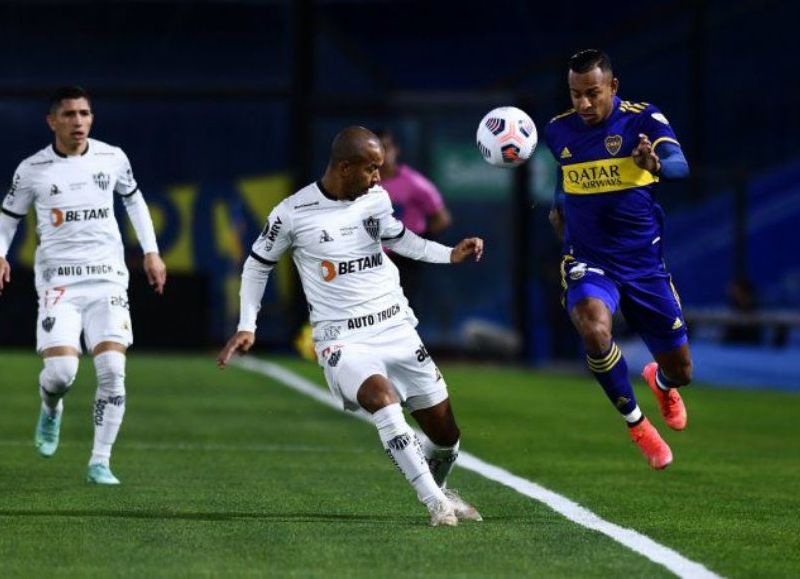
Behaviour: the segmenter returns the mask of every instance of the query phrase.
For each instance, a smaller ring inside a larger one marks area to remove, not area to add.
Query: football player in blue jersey
[[[562,279],[565,307],[586,349],[588,366],[612,403],[624,417],[631,437],[653,468],[662,469],[672,462],[672,451],[639,408],[629,379],[627,363],[612,335],[612,316],[619,308],[630,327],[640,335],[656,361],[645,366],[642,375],[657,398],[666,424],[677,431],[685,428],[687,421],[686,409],[677,388],[691,383],[692,365],[681,304],[663,259],[663,213],[654,196],[654,185],[661,180],[683,179],[689,175],[689,167],[667,118],[653,104],[624,101],[617,96],[619,84],[607,55],[598,49],[580,50],[569,61],[568,83],[573,108],[551,120],[545,130],[545,142],[560,165],[554,204],[549,218],[563,240]]]

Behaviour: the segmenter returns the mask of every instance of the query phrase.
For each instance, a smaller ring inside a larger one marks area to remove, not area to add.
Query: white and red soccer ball
[[[497,167],[514,167],[520,165],[529,159],[537,144],[538,139],[536,127],[531,119],[525,112],[518,108],[509,106],[494,108],[482,119],[478,127],[476,137],[478,149],[487,162]]]

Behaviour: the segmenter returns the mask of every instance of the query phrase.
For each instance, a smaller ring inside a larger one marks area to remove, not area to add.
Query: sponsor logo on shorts
[[[324,327],[322,340],[324,341],[337,340],[341,333],[341,326],[336,325]]]
[[[129,308],[129,303],[128,299],[124,296],[112,296],[110,299],[110,305],[114,307],[119,307],[128,310]]]
[[[53,328],[56,321],[55,317],[47,316],[42,321],[42,327],[45,332],[50,333]]]
[[[328,359],[328,365],[331,367],[335,367],[338,363],[341,357],[341,350],[337,350],[332,353]]]
[[[428,352],[426,348],[423,344],[420,344],[418,348],[415,352],[416,357],[419,363],[423,363],[426,359],[430,358],[430,354]]]

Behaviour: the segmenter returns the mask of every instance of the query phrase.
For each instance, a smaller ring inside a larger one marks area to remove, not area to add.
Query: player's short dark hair
[[[603,72],[613,74],[611,62],[609,57],[604,51],[597,49],[583,49],[572,55],[569,60],[569,69],[574,72],[580,74],[586,73],[597,67]]]
[[[337,164],[344,161],[352,162],[356,162],[364,159],[366,150],[368,143],[373,142],[380,145],[380,140],[374,133],[363,127],[359,126],[351,126],[344,129],[337,134],[332,144],[330,159],[333,164]]]
[[[63,100],[77,99],[84,98],[90,102],[90,98],[88,93],[84,88],[74,85],[69,86],[63,86],[59,87],[52,92],[49,98],[49,109],[50,113],[54,113],[61,104]]]

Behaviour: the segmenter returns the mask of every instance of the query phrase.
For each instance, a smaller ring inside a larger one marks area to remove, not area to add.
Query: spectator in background
[[[727,289],[732,313],[748,315],[754,313],[757,309],[757,299],[754,286],[746,276],[738,276],[731,281]],[[730,344],[760,344],[762,339],[762,331],[760,325],[754,322],[744,322],[737,320],[727,326],[723,338],[724,342]]]
[[[421,236],[428,237],[436,236],[451,224],[451,216],[440,193],[434,184],[419,172],[405,164],[398,163],[400,150],[395,142],[393,133],[388,130],[380,130],[375,132],[384,148],[384,163],[380,170],[382,187],[388,192],[393,205],[395,217],[401,221],[409,230]],[[406,258],[393,252],[390,257],[399,269],[401,282],[412,307],[416,306],[421,277],[421,262]]]

